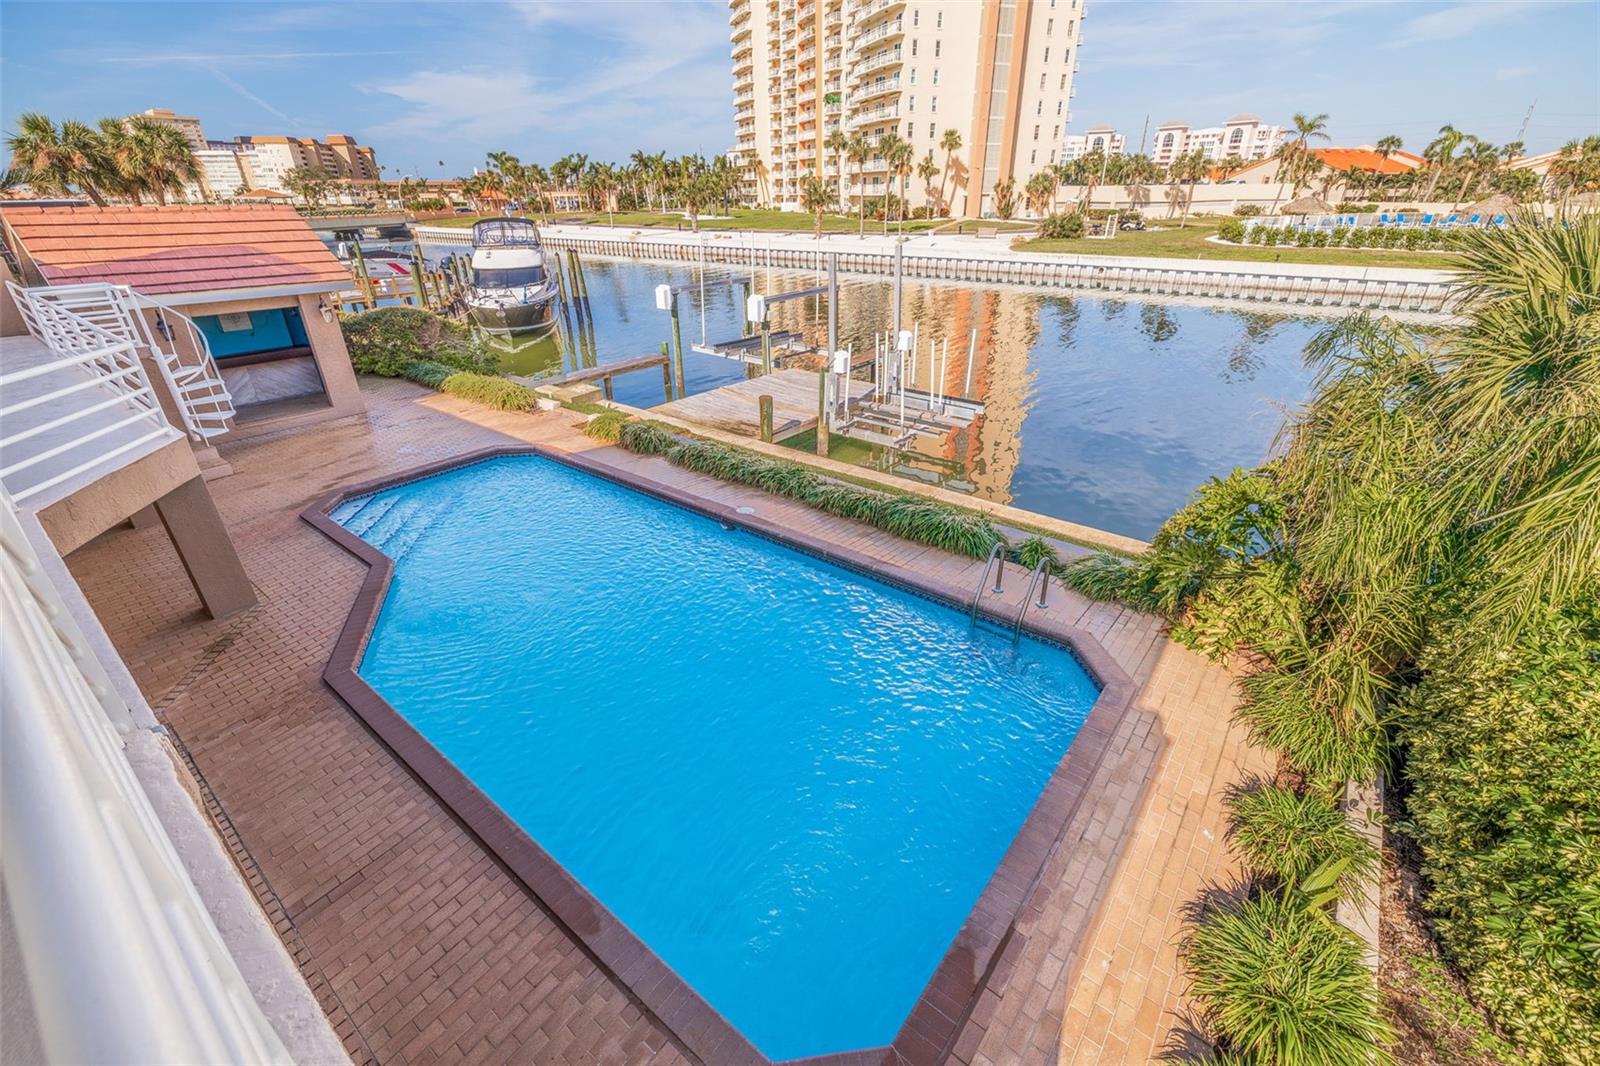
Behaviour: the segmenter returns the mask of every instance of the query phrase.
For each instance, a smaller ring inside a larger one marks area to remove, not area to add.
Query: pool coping
[[[323,680],[437,797],[505,864],[595,958],[697,1057],[712,1064],[772,1062],[490,799],[472,781],[358,675],[360,661],[380,613],[395,566],[390,557],[334,521],[329,513],[344,501],[489,460],[518,455],[539,456],[821,558],[842,567],[965,611],[960,591],[916,571],[711,500],[680,493],[644,475],[607,464],[589,456],[530,442],[475,450],[339,489],[306,506],[299,517],[368,567],[323,672]],[[1029,634],[1067,647],[1101,689],[1092,707],[890,1045],[785,1061],[793,1066],[862,1066],[879,1063],[938,1063],[948,1058],[985,990],[1002,983],[1021,948],[1016,929],[1102,762],[1119,724],[1135,703],[1137,686],[1094,636],[1082,628],[1038,614],[1023,626]],[[984,616],[1008,626],[1013,620],[982,607]],[[1101,885],[1088,886],[1090,907],[1098,904]]]

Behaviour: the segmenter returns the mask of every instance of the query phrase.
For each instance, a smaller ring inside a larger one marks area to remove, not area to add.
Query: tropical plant
[[[864,167],[872,152],[872,146],[860,132],[850,137],[845,150],[847,158],[856,167],[856,183],[859,189],[858,201],[859,221],[859,235],[864,237],[864,227],[866,212],[866,200],[864,176]]]
[[[845,196],[845,156],[850,144],[850,139],[841,128],[837,127],[831,130],[823,142],[823,148],[834,154],[837,173],[835,181],[838,205],[841,212],[846,211],[848,206]]]
[[[1208,1027],[1227,1053],[1237,1056],[1240,1062],[1264,1066],[1348,1066],[1359,1063],[1392,1061],[1384,1049],[1390,1033],[1379,1009],[1375,985],[1362,959],[1362,945],[1354,935],[1288,892],[1268,892],[1256,898],[1215,906],[1191,928],[1181,947],[1191,993],[1199,1003]]]
[[[1228,797],[1230,841],[1248,868],[1281,884],[1300,884],[1322,865],[1335,860],[1342,870],[1337,883],[1342,895],[1352,897],[1377,874],[1379,857],[1374,845],[1356,832],[1332,795],[1316,789],[1301,791],[1269,783],[1253,782],[1234,790]]]
[[[95,130],[81,122],[66,119],[58,126],[44,114],[26,111],[19,118],[16,132],[7,136],[6,142],[12,158],[12,165],[27,174],[30,185],[39,193],[66,193],[78,188],[96,205],[103,206],[107,203],[101,189],[109,181],[115,180],[115,166]]]
[[[1064,213],[1049,214],[1041,221],[1039,229],[1040,236],[1045,239],[1062,240],[1079,239],[1084,235],[1085,225],[1082,212],[1076,210]]]
[[[932,181],[940,175],[939,165],[935,162],[932,149],[916,164],[916,175],[923,184],[923,199],[925,204],[931,205],[930,211],[936,214],[939,207],[935,198],[935,192]]]
[[[832,201],[832,196],[824,182],[815,176],[809,176],[801,184],[801,209],[813,215],[814,225],[814,238],[820,239],[824,214]]]
[[[624,412],[615,410],[606,410],[593,415],[582,427],[582,432],[590,438],[613,444],[619,441],[623,427],[629,422],[628,416]]]
[[[104,120],[101,125],[103,139],[109,147],[111,160],[126,193],[136,200],[141,193],[150,193],[159,205],[166,205],[168,193],[182,190],[186,182],[199,182],[200,172],[198,160],[186,136],[175,127],[143,116],[135,116],[124,121]]]
[[[1008,176],[996,182],[993,191],[993,200],[995,213],[1001,220],[1008,220],[1014,215],[1017,204],[1016,185],[1014,178]]]
[[[947,213],[950,209],[951,200],[946,184],[954,178],[954,163],[955,153],[963,147],[963,139],[958,129],[950,128],[943,131],[938,147],[945,153],[945,161],[942,172],[939,197],[941,206]]]
[[[1048,563],[1053,570],[1060,562],[1058,552],[1049,541],[1039,535],[1030,535],[1017,545],[1015,551],[1016,557],[1021,566],[1031,571],[1043,563]]]
[[[1431,888],[1426,902],[1450,956],[1464,972],[1471,992],[1524,1049],[1524,1061],[1543,1064],[1583,1062],[1582,1049],[1600,1048],[1600,654],[1600,596],[1559,611],[1543,612],[1513,641],[1496,641],[1490,650],[1467,622],[1452,622],[1419,664],[1425,679],[1399,698],[1398,734],[1408,751],[1411,829],[1424,852],[1423,871]]]
[[[327,169],[318,165],[294,167],[284,172],[282,179],[285,190],[298,196],[312,207],[317,207],[326,197],[334,176]]]
[[[404,307],[385,307],[343,319],[341,325],[347,349],[357,372],[400,377],[395,368],[409,362],[428,362],[459,370],[483,372],[492,370],[498,364],[497,356],[474,337],[468,326],[418,308]]]

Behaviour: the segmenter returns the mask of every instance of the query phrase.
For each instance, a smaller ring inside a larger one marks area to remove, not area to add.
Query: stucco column
[[[297,300],[302,319],[327,396],[336,417],[364,412],[364,404],[337,318],[330,322],[322,317],[319,295],[300,295]]]
[[[258,600],[202,477],[194,477],[156,500],[154,506],[205,609],[212,618],[221,619],[255,605]]]

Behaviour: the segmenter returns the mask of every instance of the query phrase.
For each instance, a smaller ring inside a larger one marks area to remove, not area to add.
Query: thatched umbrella
[[[1324,200],[1315,196],[1306,196],[1295,200],[1283,206],[1279,211],[1279,215],[1302,215],[1325,214],[1333,213],[1334,208]]]
[[[1465,212],[1467,215],[1480,214],[1489,219],[1499,215],[1512,213],[1516,206],[1515,201],[1509,196],[1503,193],[1495,193],[1471,205]]]

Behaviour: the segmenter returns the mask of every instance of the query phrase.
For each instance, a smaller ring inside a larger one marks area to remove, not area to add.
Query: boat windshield
[[[541,284],[545,279],[544,267],[535,265],[522,267],[489,269],[474,269],[473,274],[474,284],[480,288],[514,288]]]

